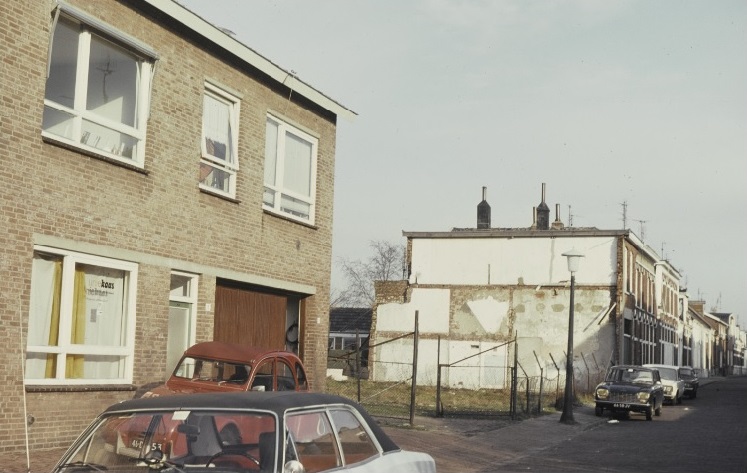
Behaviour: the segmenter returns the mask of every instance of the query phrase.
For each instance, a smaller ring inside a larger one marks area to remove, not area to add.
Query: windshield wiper
[[[132,461],[138,462],[142,462],[146,464],[150,469],[159,470],[167,469],[172,469],[177,471],[181,473],[185,473],[183,469],[184,465],[161,458],[156,458],[156,455],[149,455],[144,457],[136,458]]]
[[[108,470],[106,466],[98,464],[81,461],[77,461],[73,462],[67,463],[60,465],[60,468],[75,468],[88,470],[92,470],[102,472]]]

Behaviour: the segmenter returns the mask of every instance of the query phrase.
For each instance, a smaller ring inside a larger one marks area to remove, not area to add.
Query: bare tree
[[[338,291],[333,290],[331,297],[331,307],[372,307],[375,299],[374,286],[374,281],[395,280],[403,277],[404,259],[404,246],[381,240],[368,242],[372,252],[367,260],[351,260],[344,257],[337,260],[345,278],[345,287]]]

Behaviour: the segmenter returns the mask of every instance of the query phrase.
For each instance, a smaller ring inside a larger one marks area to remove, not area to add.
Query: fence
[[[414,331],[373,345],[356,343],[356,348],[345,351],[331,351],[328,357],[328,368],[337,369],[340,373],[327,379],[327,392],[332,392],[355,400],[365,407],[373,416],[406,419],[413,423],[416,410],[423,415],[428,407],[418,409],[416,405],[416,383],[412,381],[417,378],[418,340],[418,315],[416,311]],[[396,350],[398,357],[368,357],[369,353],[388,344],[396,344],[410,346],[410,350]],[[370,373],[378,373],[380,381],[371,380]]]
[[[559,356],[560,364],[551,353],[542,358],[534,351],[530,340],[516,338],[502,343],[492,342],[449,341],[448,359],[461,358],[451,363],[441,363],[441,339],[419,340],[418,315],[416,311],[414,331],[371,345],[357,343],[349,350],[330,350],[328,361],[330,372],[327,381],[327,391],[345,396],[358,401],[374,416],[409,420],[412,425],[415,415],[460,416],[506,416],[531,415],[544,412],[550,407],[561,409],[565,384],[565,353]],[[574,393],[576,398],[591,395],[596,385],[605,378],[606,366],[600,366],[595,357],[581,352],[576,358],[574,365]],[[418,378],[418,365],[422,374]],[[418,349],[424,355],[418,357]]]

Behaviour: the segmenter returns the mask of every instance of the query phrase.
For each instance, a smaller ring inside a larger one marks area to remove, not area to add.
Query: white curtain
[[[55,262],[39,257],[34,257],[32,264],[32,280],[30,298],[30,305],[27,342],[27,346],[45,346],[49,344],[49,339],[54,289]],[[43,379],[45,375],[47,356],[43,353],[27,353],[26,372],[26,379]]]
[[[286,133],[285,148],[285,161],[283,181],[283,187],[302,196],[307,197],[311,197],[311,177],[312,157],[311,155],[312,147],[310,143],[290,133]]]
[[[228,104],[224,103],[213,97],[207,94],[204,96],[203,127],[205,152],[210,155],[224,160],[228,163],[233,163],[233,159],[231,151],[230,113]]]

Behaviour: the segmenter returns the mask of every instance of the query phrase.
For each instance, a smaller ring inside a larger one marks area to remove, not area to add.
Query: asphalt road
[[[665,405],[661,416],[647,422],[644,415],[633,414],[624,419],[597,418],[590,407],[576,408],[577,426],[558,426],[558,416],[554,414],[512,425],[484,423],[445,420],[443,425],[428,427],[422,432],[388,430],[402,448],[429,452],[435,459],[440,473],[515,472],[654,472],[661,473],[712,472],[747,473],[747,377],[731,377],[714,380],[700,389],[696,399],[685,399],[681,405]]]
[[[662,415],[649,422],[641,415],[632,415],[627,419],[604,423],[575,437],[571,440],[556,445],[517,463],[505,465],[506,470],[574,472],[634,472],[649,471],[661,473],[670,472],[724,472],[747,473],[747,377],[733,377],[703,386],[695,400],[685,399],[681,405],[666,405],[662,411]]]

